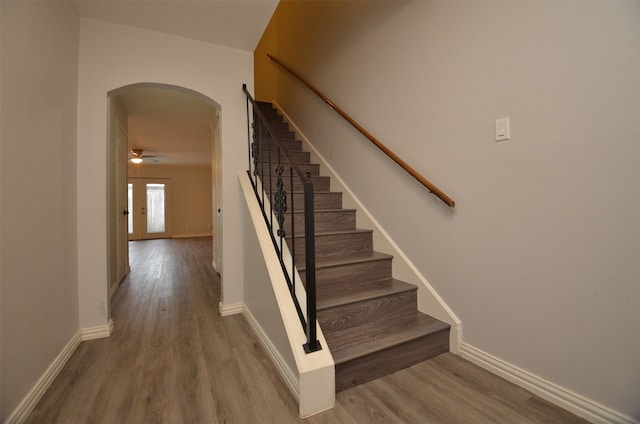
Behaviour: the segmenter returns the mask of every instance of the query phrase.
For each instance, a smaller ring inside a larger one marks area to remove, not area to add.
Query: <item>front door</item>
[[[158,238],[167,238],[171,237],[170,214],[170,179],[162,179],[130,178],[128,184],[128,206],[130,211],[128,223],[129,235],[129,240],[151,239]]]

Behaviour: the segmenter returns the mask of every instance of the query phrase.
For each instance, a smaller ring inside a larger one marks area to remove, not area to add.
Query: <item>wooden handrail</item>
[[[377,147],[419,182],[451,208],[455,208],[455,202],[448,196],[419,173],[399,157],[392,151],[366,130],[333,102],[308,81],[279,60],[274,57],[270,54],[267,54],[268,57],[296,78],[316,94],[355,128],[373,143]]]

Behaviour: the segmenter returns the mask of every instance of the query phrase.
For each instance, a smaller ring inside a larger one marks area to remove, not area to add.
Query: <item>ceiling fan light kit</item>
[[[150,155],[143,155],[143,150],[141,149],[135,149],[131,148],[129,151],[129,159],[132,163],[139,164],[146,160],[152,162],[156,163],[159,162],[155,158],[158,156]]]

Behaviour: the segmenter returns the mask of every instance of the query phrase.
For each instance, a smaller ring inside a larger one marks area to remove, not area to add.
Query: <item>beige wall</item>
[[[0,290],[1,294],[0,319],[0,421],[4,422],[56,357],[78,331],[76,212],[76,137],[78,50],[78,19],[73,4],[66,2],[21,2],[1,1],[0,5],[1,23],[1,95],[0,208]]]
[[[640,418],[637,399],[640,392],[640,41],[640,2],[281,2],[255,53],[256,98],[280,103],[463,322],[464,343],[623,415]],[[267,60],[268,51],[297,69],[378,138],[457,201],[455,210],[449,210],[338,118],[332,110]],[[494,120],[511,117],[512,140],[495,143]]]
[[[171,221],[172,237],[192,237],[212,235],[212,168],[208,166],[146,165],[144,163],[140,165],[128,164],[128,178],[168,178],[171,182]]]

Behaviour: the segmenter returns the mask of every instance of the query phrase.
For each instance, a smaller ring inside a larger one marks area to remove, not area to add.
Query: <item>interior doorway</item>
[[[177,86],[154,83],[140,83],[121,87],[108,93],[108,168],[107,182],[108,202],[108,271],[109,291],[111,295],[117,290],[120,282],[129,270],[127,240],[198,236],[211,236],[213,252],[212,265],[219,271],[222,266],[222,223],[221,211],[222,187],[221,174],[220,105],[210,98],[192,90]],[[157,175],[164,177],[173,167],[208,166],[208,207],[202,208],[201,203],[193,209],[201,213],[198,219],[201,224],[203,210],[209,210],[207,226],[187,230],[190,224],[173,225],[173,221],[181,219],[175,207],[171,208],[172,190],[178,190],[174,200],[187,191],[176,182],[153,178],[154,181],[130,180],[132,153],[142,157],[143,162],[134,168],[133,174],[143,167],[148,171],[141,174],[147,177]],[[152,135],[140,137],[140,128],[150,131]],[[126,137],[127,149],[117,148]],[[206,138],[205,149],[195,143]],[[123,276],[120,269],[126,269]],[[129,200],[129,187],[132,193]],[[160,170],[154,174],[151,170]]]

